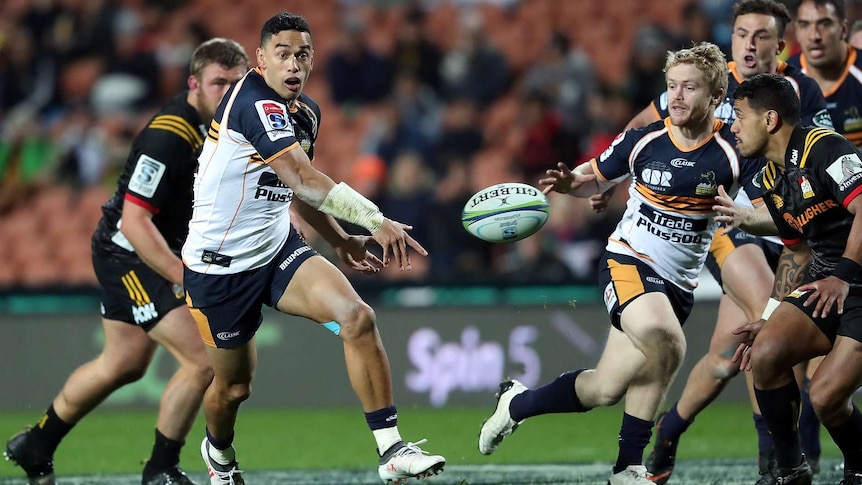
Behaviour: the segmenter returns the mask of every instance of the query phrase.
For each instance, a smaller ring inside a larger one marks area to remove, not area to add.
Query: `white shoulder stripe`
[[[629,156],[628,161],[630,172],[634,174],[634,162],[640,152],[652,141],[668,133],[666,125],[663,129],[655,131],[644,136],[635,144]]]
[[[855,80],[856,78],[857,83],[862,84],[862,70],[860,70],[857,66],[853,65],[849,67],[849,73]]]
[[[739,158],[733,143],[723,137],[720,132],[716,132],[714,136],[716,141],[725,153],[735,180],[738,180],[741,171]],[[725,189],[732,189],[729,187]]]

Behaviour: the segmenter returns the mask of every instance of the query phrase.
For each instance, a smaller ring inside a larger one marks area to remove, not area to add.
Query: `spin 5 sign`
[[[459,340],[447,341],[434,329],[427,327],[416,329],[409,338],[407,349],[409,360],[412,366],[406,373],[405,383],[410,391],[428,395],[429,404],[435,407],[445,406],[453,392],[480,393],[492,393],[497,390],[501,381],[508,377],[517,379],[530,388],[539,382],[542,364],[539,352],[534,348],[538,335],[538,329],[533,326],[519,326],[512,328],[506,341],[483,340],[480,329],[474,326],[463,328]]]

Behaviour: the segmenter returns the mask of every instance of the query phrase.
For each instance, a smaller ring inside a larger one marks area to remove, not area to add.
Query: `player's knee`
[[[221,387],[221,400],[230,405],[237,406],[241,403],[249,398],[251,394],[251,383],[236,383],[234,384],[228,385]]]
[[[338,320],[341,325],[341,337],[345,340],[355,340],[366,336],[373,335],[376,324],[376,315],[373,309],[369,305],[359,299],[350,309],[345,317]]]
[[[131,365],[125,365],[123,366],[118,366],[113,374],[113,380],[119,384],[124,385],[135,382],[143,378],[146,373],[147,366]]]
[[[739,364],[731,361],[731,358],[721,354],[715,354],[711,353],[709,356],[709,366],[712,377],[719,381],[725,381],[735,376],[740,372],[739,368]]]
[[[819,418],[825,425],[832,426],[840,424],[848,415],[851,410],[849,399],[835,394],[835,389],[825,385],[818,385],[816,382],[811,385],[809,392],[812,409]]]
[[[189,377],[189,379],[195,383],[204,390],[210,385],[214,377],[214,372],[212,366],[207,363],[192,363],[184,366],[184,369]]]
[[[613,406],[621,401],[625,394],[625,387],[616,385],[616,383],[610,382],[612,379],[602,380],[601,382],[595,396],[595,406],[600,407]]]
[[[782,344],[771,339],[756,339],[750,350],[750,361],[755,381],[763,385],[770,383],[780,375],[782,375],[792,368],[792,364],[786,362],[786,355],[782,348]]]

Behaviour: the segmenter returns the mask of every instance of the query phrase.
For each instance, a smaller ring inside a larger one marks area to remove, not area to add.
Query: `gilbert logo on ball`
[[[548,220],[550,209],[548,200],[541,190],[526,184],[513,182],[494,185],[481,190],[472,196],[465,206],[462,213],[462,223],[466,230],[474,236],[486,241],[497,243],[518,241],[536,233]]]

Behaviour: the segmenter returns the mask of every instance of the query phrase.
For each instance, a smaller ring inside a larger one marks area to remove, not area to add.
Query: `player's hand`
[[[604,192],[595,194],[589,197],[588,201],[591,209],[596,213],[600,213],[604,212],[607,208],[609,202],[615,191],[615,186],[613,186]]]
[[[383,267],[383,262],[375,255],[371,252],[367,250],[367,244],[374,239],[369,236],[350,235],[341,245],[335,248],[336,252],[341,260],[353,269],[362,273],[371,274],[378,272]]]
[[[736,204],[733,199],[728,195],[723,186],[719,185],[718,190],[718,194],[715,198],[716,204],[712,208],[718,213],[714,218],[715,221],[725,224],[727,232],[734,228],[739,228],[745,221],[747,208],[742,207]]]
[[[737,348],[732,357],[731,361],[739,364],[740,371],[751,371],[750,354],[750,350],[755,338],[767,321],[760,319],[732,330],[732,334],[744,337],[742,341]]]
[[[563,162],[557,164],[558,169],[548,169],[546,172],[547,177],[539,180],[539,184],[542,188],[543,193],[548,194],[551,190],[564,194],[568,194],[573,191],[578,189],[585,183],[594,181],[597,178],[595,174],[584,175],[572,172]]]
[[[844,303],[848,295],[850,286],[848,282],[833,276],[828,277],[799,286],[796,291],[802,292],[806,292],[810,291],[811,293],[803,304],[805,308],[816,302],[815,310],[811,313],[813,318],[825,318],[831,311],[834,304],[839,315],[843,314],[844,308]]]
[[[409,235],[407,231],[413,227],[387,218],[385,218],[383,223],[379,230],[374,233],[371,237],[383,248],[382,260],[383,266],[388,266],[391,259],[395,259],[401,270],[408,270],[412,269],[408,247],[412,247],[416,251],[423,256],[427,256],[428,254],[424,247]]]

